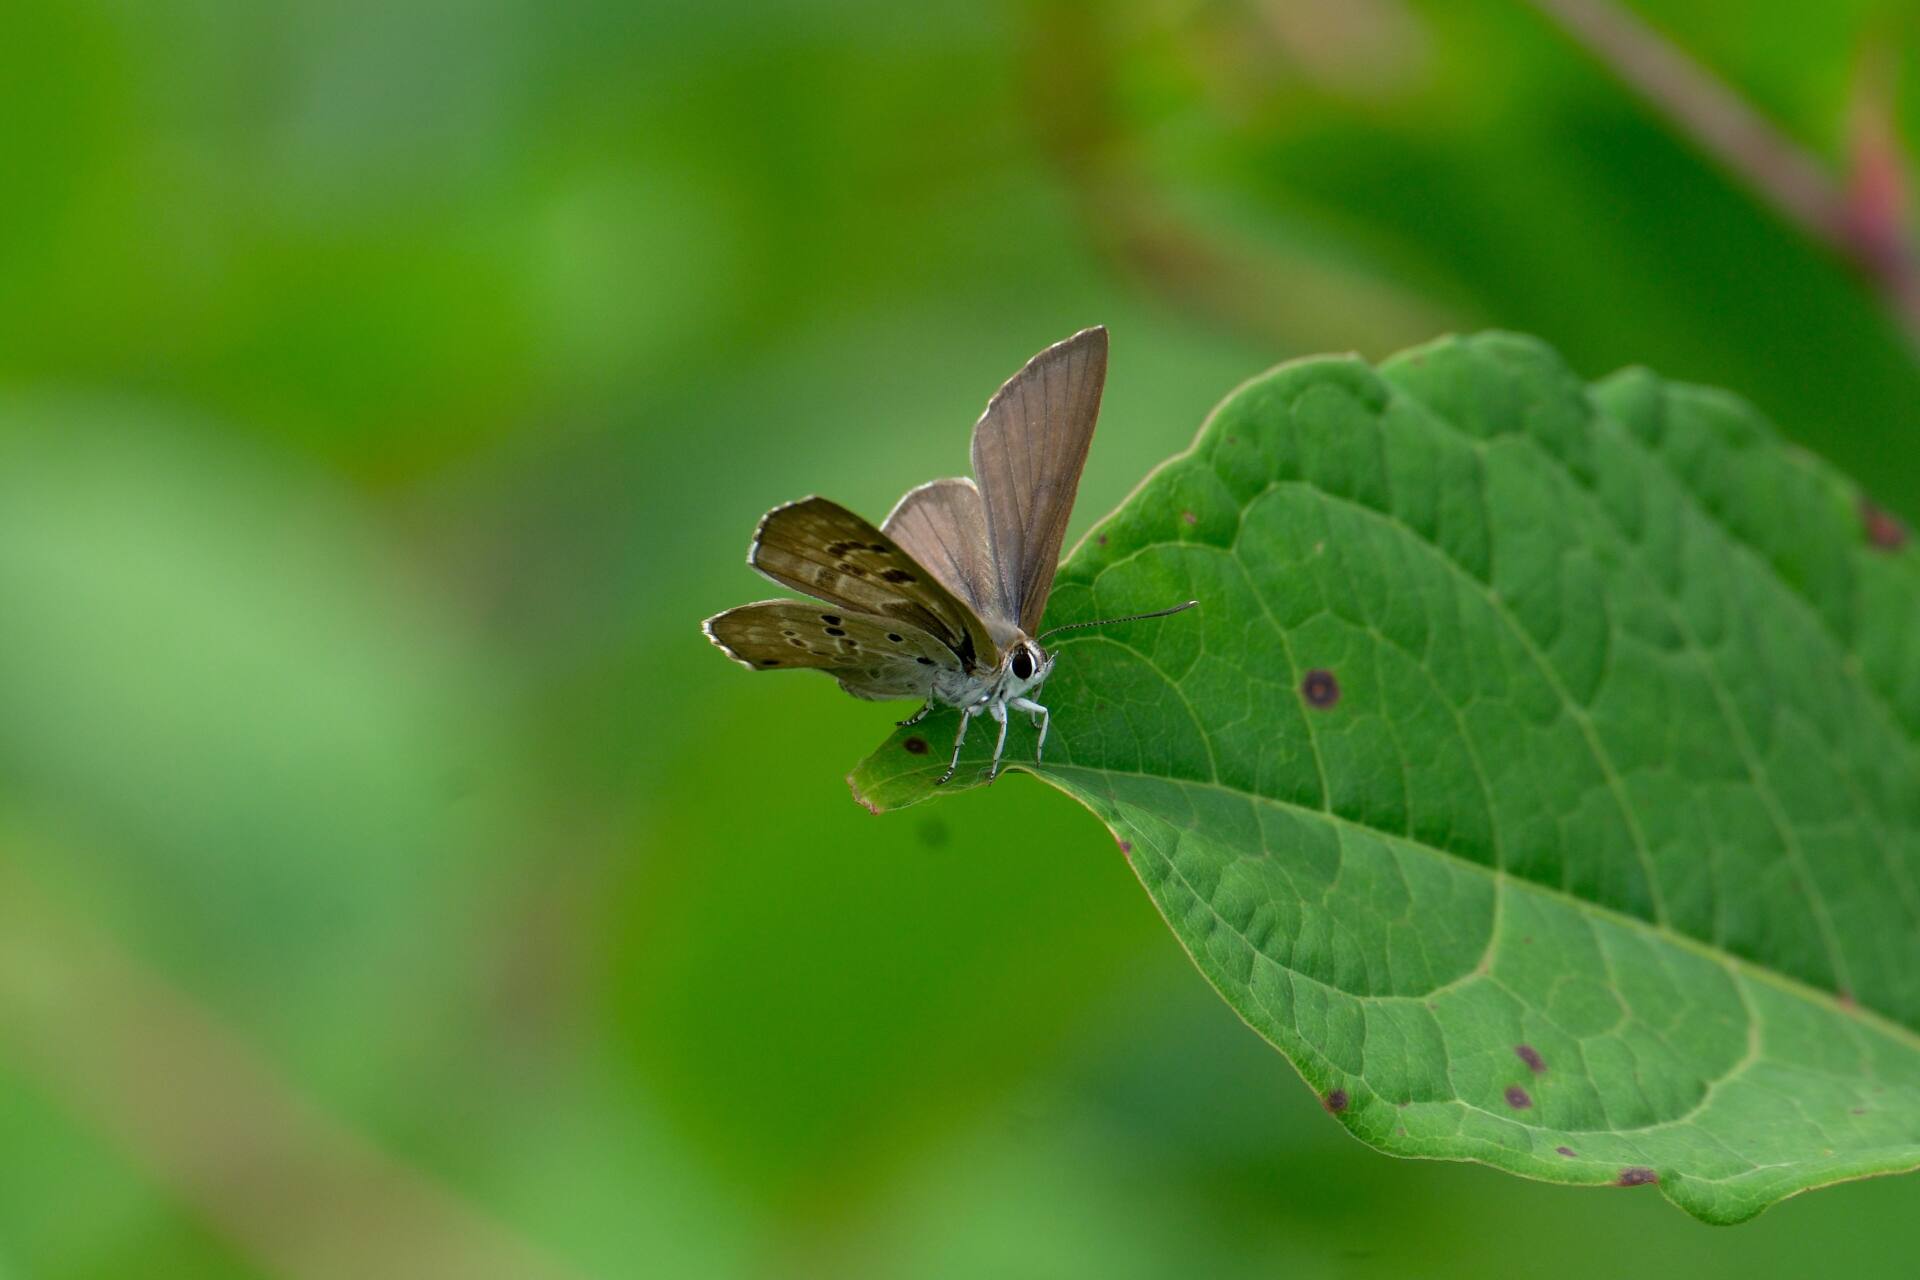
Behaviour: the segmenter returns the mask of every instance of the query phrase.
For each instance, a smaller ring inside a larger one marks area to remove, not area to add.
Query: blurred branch
[[[15,869],[0,864],[0,1038],[42,1084],[111,1136],[263,1271],[297,1280],[330,1280],[342,1276],[420,1280],[559,1280],[567,1273],[426,1177],[383,1153],[297,1096],[263,1060],[189,996],[139,964],[104,935],[69,917],[31,887]]]
[[[1378,274],[1365,272],[1318,253],[1269,239],[1227,235],[1188,219],[1149,179],[1124,162],[1109,72],[1112,54],[1101,28],[1101,9],[1075,0],[1058,0],[1035,7],[1024,57],[1024,90],[1041,146],[1063,179],[1093,246],[1129,277],[1205,323],[1280,350],[1352,349],[1369,356],[1381,356],[1461,325],[1462,317]]]
[[[1882,298],[1916,347],[1920,347],[1920,259],[1902,209],[1889,221],[1887,202],[1855,199],[1855,195],[1883,191],[1884,181],[1849,187],[1835,180],[1819,159],[1770,122],[1729,86],[1632,12],[1611,0],[1524,0],[1567,33],[1678,128],[1805,233],[1850,263]],[[1878,141],[1893,145],[1892,163],[1905,171],[1889,119]],[[1890,156],[1884,147],[1872,159],[1885,164]]]

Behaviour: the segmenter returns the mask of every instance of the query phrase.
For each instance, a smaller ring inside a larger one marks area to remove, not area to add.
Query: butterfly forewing
[[[940,642],[957,658],[963,670],[998,666],[998,653],[984,622],[911,555],[869,522],[833,502],[815,497],[774,509],[763,519],[749,557],[750,563],[773,580],[854,613],[907,624]]]
[[[705,629],[709,637],[734,659],[753,669],[807,668],[823,670],[837,677],[848,691],[864,698],[925,697],[937,671],[961,672],[959,657],[939,640],[911,624],[800,601],[773,600],[736,607],[707,620]]]
[[[1107,365],[1108,339],[1104,327],[1090,328],[1038,354],[993,397],[975,429],[972,446],[973,467],[982,500],[999,611],[1030,634],[1039,630],[1098,413]]]
[[[1014,620],[1001,610],[998,585],[992,563],[981,496],[973,480],[964,477],[936,480],[910,490],[893,509],[880,528],[986,622],[997,643],[1004,649]]]

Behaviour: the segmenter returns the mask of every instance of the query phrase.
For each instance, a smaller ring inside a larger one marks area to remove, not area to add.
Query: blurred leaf
[[[1629,371],[1589,392],[1539,343],[1493,335],[1432,345],[1373,370],[1350,358],[1290,364],[1241,388],[1215,414],[1192,449],[1158,472],[1068,560],[1050,622],[1116,615],[1195,595],[1203,611],[1065,643],[1052,692],[1058,745],[1038,771],[1108,822],[1182,945],[1239,1014],[1284,1052],[1356,1137],[1393,1154],[1479,1161],[1540,1179],[1590,1185],[1652,1183],[1701,1219],[1738,1222],[1807,1187],[1920,1165],[1920,802],[1913,737],[1920,731],[1920,563],[1902,528],[1831,471],[1784,448],[1752,411],[1731,398]],[[878,808],[928,796],[952,712],[899,734],[855,773],[856,792]],[[981,777],[989,742],[963,755],[963,786]],[[1031,730],[1022,724],[1010,758],[1031,757]]]

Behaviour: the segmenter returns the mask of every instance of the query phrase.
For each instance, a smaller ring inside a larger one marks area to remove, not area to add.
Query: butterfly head
[[[1014,643],[1002,665],[1003,687],[1007,694],[1015,696],[1023,693],[1044,681],[1050,672],[1054,659],[1037,642],[1023,637]]]

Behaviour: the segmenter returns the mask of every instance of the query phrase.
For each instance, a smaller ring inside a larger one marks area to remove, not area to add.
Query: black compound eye
[[[1011,670],[1016,679],[1027,680],[1031,678],[1035,669],[1034,661],[1029,651],[1023,648],[1016,651],[1011,660]]]

